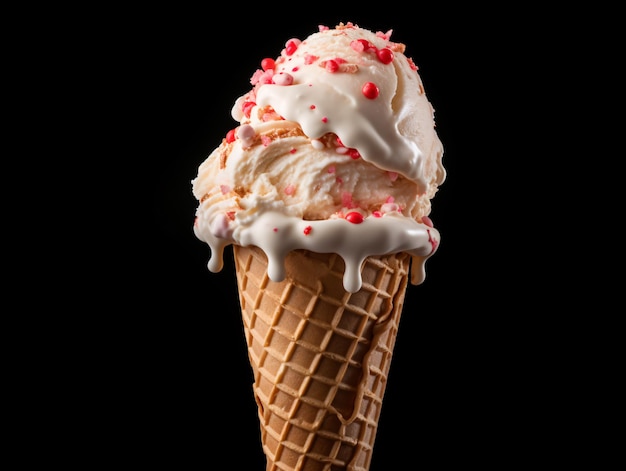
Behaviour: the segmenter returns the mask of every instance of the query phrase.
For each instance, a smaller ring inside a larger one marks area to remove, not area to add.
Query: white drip
[[[345,261],[344,288],[349,292],[356,292],[362,287],[361,265],[368,256],[394,253],[406,251],[423,262],[435,251],[441,237],[436,229],[393,213],[378,217],[369,217],[359,224],[354,224],[341,218],[319,221],[306,221],[274,212],[265,212],[245,222],[239,221],[231,239],[224,239],[214,235],[206,218],[199,218],[194,228],[197,237],[207,243],[212,249],[208,267],[211,272],[219,272],[223,266],[223,250],[227,245],[236,244],[244,246],[253,245],[262,249],[268,257],[268,275],[272,281],[282,281],[285,277],[284,259],[289,252],[296,249],[305,249],[320,253],[337,253]],[[411,270],[422,270],[421,266]],[[416,277],[411,282],[416,283]]]

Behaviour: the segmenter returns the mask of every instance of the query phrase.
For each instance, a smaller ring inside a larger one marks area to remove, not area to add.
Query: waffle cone
[[[365,471],[369,470],[390,365],[408,280],[410,255],[403,253],[365,259],[362,270],[363,286],[357,293],[348,293],[343,286],[344,262],[337,254],[319,254],[303,250],[291,251],[285,262],[286,276],[283,282],[273,282],[268,278],[266,254],[256,247],[234,246],[235,263],[245,336],[254,377],[253,391],[258,407],[262,446],[267,459],[266,471]]]

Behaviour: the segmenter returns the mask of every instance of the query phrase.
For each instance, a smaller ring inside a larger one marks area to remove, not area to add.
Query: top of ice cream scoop
[[[285,276],[284,259],[290,251],[300,249],[321,253],[338,253],[345,262],[344,287],[351,292],[359,291],[362,283],[360,268],[366,257],[405,251],[412,255],[411,282],[418,285],[424,278],[424,263],[438,248],[440,237],[429,218],[430,201],[445,178],[442,162],[443,148],[434,128],[433,108],[426,98],[415,64],[404,53],[404,45],[389,41],[391,33],[374,33],[347,22],[331,29],[325,27],[303,40],[289,39],[277,59],[264,59],[251,79],[252,89],[236,100],[231,113],[239,125],[228,133],[221,143],[200,166],[193,182],[193,192],[199,203],[193,228],[196,236],[211,246],[210,270],[217,273],[223,266],[223,249],[230,244],[259,246],[268,257],[268,277],[277,282]]]
[[[424,92],[423,84],[413,60],[404,55],[405,45],[390,41],[391,33],[375,33],[349,23],[332,29],[324,27],[304,40],[290,39],[277,60],[265,60],[263,71],[259,70],[253,77],[254,90],[237,101],[232,111],[233,117],[240,122],[247,122],[246,111],[254,104],[260,107],[269,106],[284,119],[298,123],[309,138],[316,139],[332,132],[337,135],[342,144],[381,169],[397,172],[416,182],[421,192],[425,192],[428,184],[424,175],[424,162],[441,152],[441,144],[434,130],[434,111]],[[445,172],[442,166],[440,170],[443,179]]]

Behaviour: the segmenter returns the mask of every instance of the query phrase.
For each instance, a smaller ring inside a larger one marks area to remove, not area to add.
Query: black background
[[[249,79],[264,57],[277,57],[289,37],[304,38],[322,26],[350,21],[373,31],[393,29],[392,40],[404,44],[417,66],[434,109],[448,177],[433,200],[431,218],[443,237],[439,251],[427,262],[425,283],[409,287],[376,442],[371,471],[418,469],[434,461],[438,466],[497,464],[500,459],[528,462],[544,446],[519,431],[534,420],[537,382],[519,381],[528,374],[527,355],[532,348],[522,336],[528,319],[517,314],[528,300],[519,285],[519,267],[531,263],[512,240],[510,214],[515,212],[514,167],[508,163],[520,153],[513,110],[529,105],[518,80],[527,52],[513,32],[511,13],[494,16],[476,6],[418,5],[409,13],[395,4],[367,6],[361,2],[344,7],[314,3],[308,5],[270,4],[254,7],[228,3],[221,11],[167,6],[102,12],[82,20],[74,42],[90,37],[81,76],[93,81],[82,106],[90,109],[85,151],[95,148],[101,155],[95,168],[100,187],[88,195],[102,204],[106,223],[85,213],[85,226],[98,233],[84,263],[100,272],[96,282],[91,276],[82,291],[101,314],[90,314],[88,334],[81,339],[82,352],[96,352],[81,371],[90,414],[84,423],[112,431],[92,440],[94,460],[113,464],[162,465],[173,469],[235,469],[262,470],[264,465],[230,250],[225,250],[226,267],[217,275],[208,271],[209,247],[195,238],[192,227],[196,205],[190,186],[200,164],[235,124],[229,113],[235,99],[250,89]]]

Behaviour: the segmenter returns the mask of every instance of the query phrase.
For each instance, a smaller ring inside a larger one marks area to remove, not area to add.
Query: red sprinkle
[[[290,40],[286,42],[286,49],[285,51],[288,56],[291,56],[297,49],[299,45],[299,40],[293,39]]]
[[[348,152],[349,156],[353,159],[355,160],[360,158],[360,154],[357,149],[351,148],[350,148]]]
[[[316,105],[312,104],[311,106],[310,104],[310,108],[311,110],[316,109]]]
[[[365,97],[369,99],[373,99],[377,98],[379,94],[379,90],[378,88],[374,83],[370,82],[366,82],[363,86],[362,88],[362,92]]]
[[[312,230],[312,226],[306,226],[303,231],[305,235],[309,235],[310,234]]]
[[[250,114],[253,107],[257,105],[255,104],[257,103],[248,101],[242,104],[242,110],[244,114],[247,118],[250,118]]]
[[[269,69],[274,70],[275,68],[275,63],[274,59],[268,58],[266,58],[261,61],[261,66],[264,71],[271,70]]]
[[[345,219],[354,224],[358,224],[362,223],[364,219],[362,214],[358,212],[354,211],[353,211],[346,214]]]
[[[328,118],[327,117],[323,117],[322,120],[323,123],[327,123],[328,122]]]
[[[273,230],[274,232],[278,232],[278,228],[274,228]]]
[[[392,62],[394,57],[393,52],[388,48],[379,49],[376,53],[378,60],[384,64],[388,64]]]
[[[226,139],[227,143],[231,143],[235,141],[236,137],[236,129],[231,129],[226,135]]]

